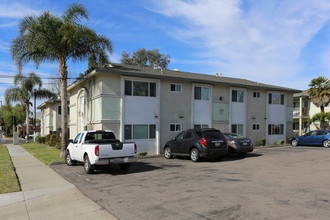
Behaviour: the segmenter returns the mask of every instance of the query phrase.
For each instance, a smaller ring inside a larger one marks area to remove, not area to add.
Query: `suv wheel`
[[[193,162],[197,162],[199,159],[199,152],[197,148],[193,148],[190,153],[190,157]]]
[[[167,146],[164,150],[164,157],[167,159],[171,159],[172,158],[171,149],[168,147]]]

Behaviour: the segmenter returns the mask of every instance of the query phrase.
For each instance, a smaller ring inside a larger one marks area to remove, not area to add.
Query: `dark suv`
[[[164,148],[164,155],[166,159],[169,159],[176,155],[181,156],[189,156],[193,162],[197,162],[201,157],[213,156],[217,158],[221,158],[225,156],[228,152],[227,142],[226,139],[220,130],[211,128],[207,129],[191,129],[184,131],[180,133],[175,137],[171,140],[167,142]]]

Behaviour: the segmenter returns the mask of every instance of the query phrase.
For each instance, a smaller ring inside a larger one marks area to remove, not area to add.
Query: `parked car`
[[[317,145],[326,147],[330,147],[330,130],[313,130],[302,136],[294,137],[290,140],[290,144],[293,146],[304,145]]]
[[[164,155],[166,159],[170,159],[174,156],[189,156],[193,162],[197,162],[201,157],[213,156],[217,158],[221,158],[225,156],[228,152],[228,148],[227,144],[226,139],[220,130],[209,128],[211,129],[191,129],[184,131],[180,133],[165,144],[164,151]]]
[[[253,142],[248,138],[246,138],[240,135],[232,133],[225,133],[224,135],[227,139],[228,149],[229,147],[229,152],[234,153],[236,153],[240,156],[245,156],[247,152],[252,152],[254,148],[253,147]]]
[[[110,130],[94,130],[92,131],[84,131],[78,134],[74,140],[70,140],[70,143],[66,151],[65,161],[68,166],[74,165],[78,162],[83,162],[85,171],[88,174],[93,173],[97,166],[102,165],[107,165],[111,163],[118,164],[121,169],[126,170],[130,167],[131,164],[137,160],[137,147],[135,143],[123,143],[116,139],[114,132]]]

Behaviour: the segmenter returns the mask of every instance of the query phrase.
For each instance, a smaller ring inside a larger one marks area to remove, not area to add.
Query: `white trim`
[[[243,124],[243,136],[246,136],[247,122],[247,98],[248,92],[247,94],[247,89],[236,87],[230,87],[229,92],[229,124],[228,131],[231,131],[232,124]],[[236,122],[234,123],[232,118],[234,117],[233,114],[233,103],[237,104],[242,103],[244,108],[243,113],[245,115],[240,115],[244,117],[243,118],[242,122],[236,123]],[[242,91],[244,92],[243,97],[243,102],[233,102],[232,99],[232,91],[234,90],[238,91]]]
[[[197,124],[201,124],[201,123],[199,123],[195,122],[195,114],[194,110],[195,102],[204,102],[205,104],[208,103],[209,107],[209,112],[204,112],[203,114],[209,115],[208,121],[202,122],[203,125],[204,124],[208,124],[208,125],[211,129],[212,125],[212,108],[213,90],[213,86],[208,84],[192,83],[192,93],[191,97],[192,101],[191,110],[191,128],[194,128],[194,125]],[[208,100],[202,100],[204,99],[199,100],[195,99],[195,93],[194,95],[195,87],[202,87],[209,88],[209,95]]]

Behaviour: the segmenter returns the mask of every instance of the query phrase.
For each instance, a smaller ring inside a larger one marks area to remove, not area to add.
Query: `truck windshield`
[[[85,141],[102,140],[114,140],[116,139],[114,133],[110,132],[88,132],[86,136]]]

